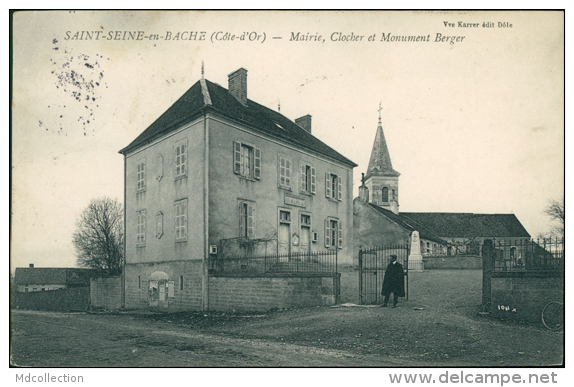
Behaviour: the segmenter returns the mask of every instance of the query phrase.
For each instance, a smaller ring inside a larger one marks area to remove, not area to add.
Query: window
[[[332,247],[342,248],[343,239],[342,232],[342,226],[341,222],[337,219],[333,218],[325,218],[325,245],[327,248]]]
[[[145,189],[145,163],[141,163],[137,165],[137,191],[144,191]]]
[[[392,189],[391,192],[391,201],[396,201],[396,194],[394,189]]]
[[[290,223],[291,221],[291,213],[288,211],[280,211],[279,214],[279,218],[280,222],[286,223]]]
[[[179,281],[179,290],[183,290],[184,288],[183,276],[180,276]]]
[[[311,216],[306,214],[301,214],[301,226],[311,227]]]
[[[255,203],[248,201],[239,201],[239,237],[249,239],[254,237],[255,213]]]
[[[174,205],[175,207],[175,238],[176,242],[183,241],[187,241],[187,199],[181,199],[183,200],[176,201]]]
[[[162,212],[158,212],[156,215],[156,236],[159,240],[163,234],[163,214]]]
[[[389,191],[388,187],[383,187],[382,192],[382,202],[388,202],[389,200]]]
[[[314,194],[316,190],[316,172],[315,168],[309,165],[303,164],[301,166],[301,182],[300,191],[307,193]]]
[[[187,145],[186,141],[181,141],[176,144],[175,153],[175,178],[178,178],[187,176]]]
[[[145,240],[146,228],[146,210],[142,210],[137,212],[137,223],[136,242],[136,246],[145,246],[146,238]]]
[[[279,187],[284,188],[290,189],[291,185],[291,160],[279,154]]]
[[[331,173],[326,173],[326,197],[334,199],[340,201],[342,200],[342,177],[336,175]]]
[[[242,177],[252,179],[261,179],[261,150],[253,146],[236,141],[234,144],[234,173]]]
[[[138,276],[138,289],[141,289],[141,276]]]

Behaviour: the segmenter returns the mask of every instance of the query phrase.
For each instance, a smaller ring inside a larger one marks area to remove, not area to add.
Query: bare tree
[[[555,200],[553,199],[549,200],[548,206],[544,209],[544,213],[550,217],[554,221],[559,224],[553,227],[553,232],[560,236],[564,236],[565,217],[565,213],[564,196],[559,200]]]
[[[105,197],[93,199],[80,215],[76,223],[76,230],[73,235],[73,243],[75,247],[77,256],[77,266],[86,267],[100,270],[107,275],[116,275],[121,273],[123,258],[123,206],[118,200]]]

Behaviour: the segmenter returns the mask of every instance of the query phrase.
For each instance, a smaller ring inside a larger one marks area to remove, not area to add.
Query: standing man
[[[391,263],[388,265],[384,276],[381,294],[384,296],[384,302],[382,307],[387,307],[389,299],[391,293],[393,293],[393,307],[396,307],[398,301],[398,297],[405,297],[404,278],[404,272],[403,267],[397,260],[397,255],[391,255]]]

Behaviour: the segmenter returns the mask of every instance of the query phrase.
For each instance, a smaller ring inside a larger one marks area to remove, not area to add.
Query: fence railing
[[[519,239],[515,240],[511,239],[498,239],[494,240],[494,245],[495,251],[493,272],[500,272],[539,271],[564,271],[564,253],[565,251],[563,238],[541,238],[539,239]]]
[[[329,275],[337,273],[337,251],[325,251],[271,255],[247,257],[240,257],[210,258],[210,273],[216,275],[223,275],[246,276],[272,274],[288,274],[293,273],[324,274]]]

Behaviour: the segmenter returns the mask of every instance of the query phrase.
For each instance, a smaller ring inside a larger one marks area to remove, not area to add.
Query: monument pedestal
[[[408,258],[408,271],[424,271],[424,263],[422,257],[420,246],[420,242],[419,235],[418,231],[413,231],[411,237],[411,245],[410,254]]]

